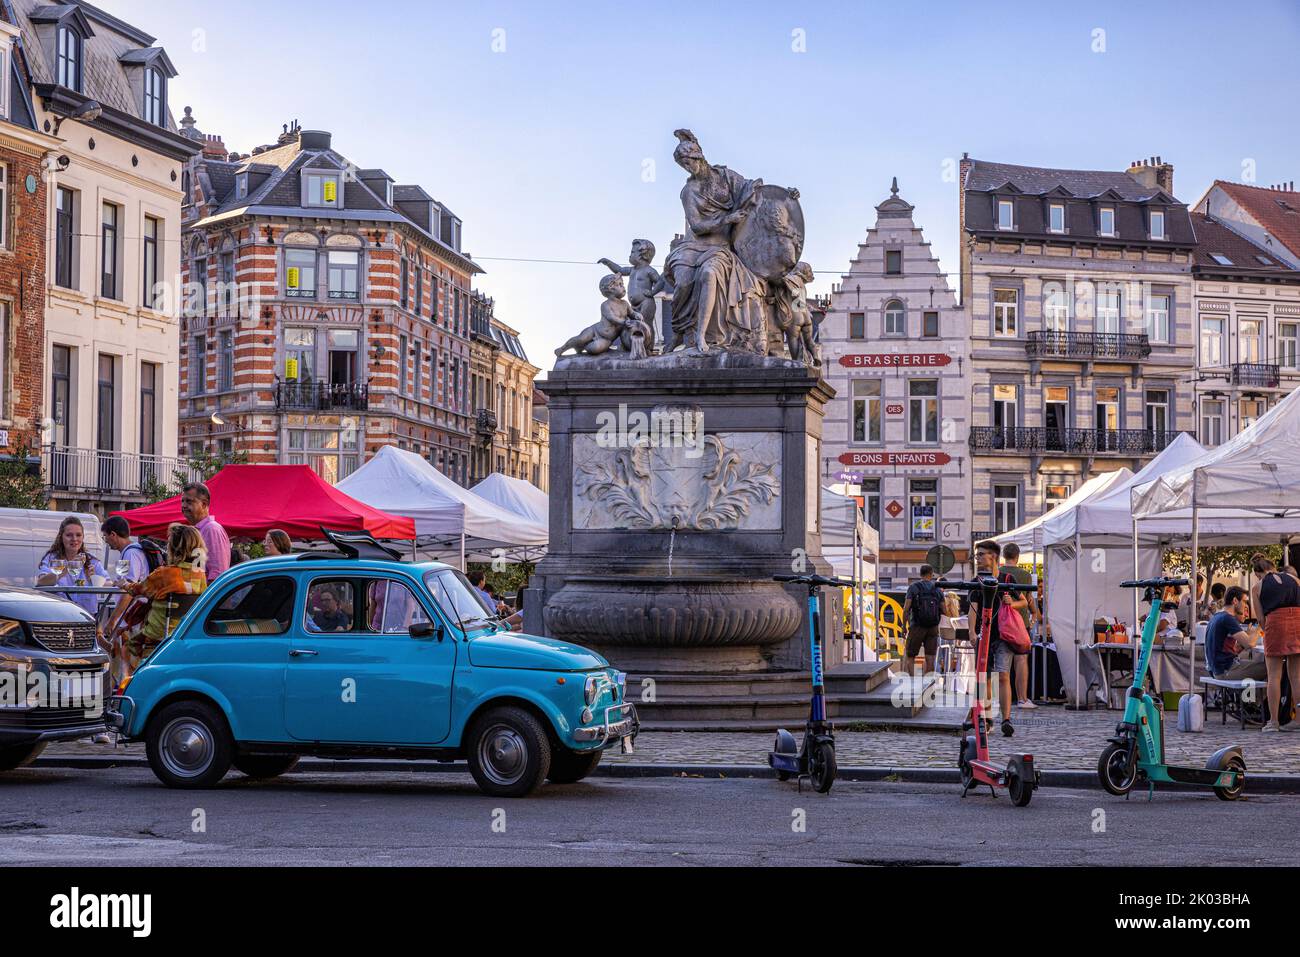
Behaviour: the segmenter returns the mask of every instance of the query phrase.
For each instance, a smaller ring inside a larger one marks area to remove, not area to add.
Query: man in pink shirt
[[[210,491],[203,483],[192,483],[184,487],[181,500],[181,510],[188,523],[197,529],[208,552],[205,571],[208,582],[212,582],[230,566],[231,542],[225,530],[210,514]]]

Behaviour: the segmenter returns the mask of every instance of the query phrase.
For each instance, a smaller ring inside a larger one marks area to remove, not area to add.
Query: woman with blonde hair
[[[1289,674],[1292,698],[1300,691],[1300,581],[1277,570],[1275,563],[1261,552],[1251,558],[1251,567],[1258,579],[1251,589],[1252,608],[1264,624],[1263,646],[1267,672],[1267,696],[1270,720],[1261,730],[1268,732],[1300,730],[1300,721],[1293,721],[1285,726],[1280,725],[1281,685],[1283,671]]]
[[[124,657],[128,675],[169,636],[189,608],[206,587],[207,581],[205,570],[207,552],[198,530],[190,525],[175,524],[169,529],[167,563],[154,570],[145,580],[128,586],[126,590],[129,594],[147,599],[149,607],[142,623],[130,629],[123,642]]]

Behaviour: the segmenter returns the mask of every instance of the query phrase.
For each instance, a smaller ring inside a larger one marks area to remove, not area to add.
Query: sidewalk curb
[[[773,778],[773,772],[764,765],[611,763],[600,765],[593,777],[632,778],[692,777],[697,778]],[[395,772],[438,773],[462,773],[468,770],[466,764],[428,761],[367,759],[343,760],[305,758],[296,766],[298,772],[385,773]],[[895,768],[857,766],[839,768],[837,777],[843,781],[942,784],[959,784],[957,769],[927,767]],[[93,770],[117,768],[149,768],[144,757],[120,756],[39,756],[30,767]],[[1248,774],[1247,794],[1300,794],[1300,774]],[[1099,790],[1096,770],[1041,770],[1043,787],[1069,789]],[[1165,784],[1158,791],[1200,791],[1205,789],[1191,786]],[[1135,788],[1132,795],[1141,797],[1140,789]]]

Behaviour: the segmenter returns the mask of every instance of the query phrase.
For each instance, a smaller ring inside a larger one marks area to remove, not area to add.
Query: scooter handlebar
[[[840,587],[849,588],[855,586],[852,581],[816,575],[774,575],[773,580],[781,582],[797,583],[818,586]]]
[[[1038,591],[1038,585],[1032,584],[1006,583],[990,579],[987,583],[983,580],[965,581],[954,582],[941,579],[936,582],[939,588],[966,591],[975,591],[996,585],[998,591],[1013,592],[1034,592]]]

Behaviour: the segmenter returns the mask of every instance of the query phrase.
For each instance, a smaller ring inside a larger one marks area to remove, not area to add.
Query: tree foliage
[[[21,442],[15,449],[12,457],[0,462],[0,507],[27,509],[46,509],[48,496],[38,467],[28,460],[32,454],[30,447]]]

